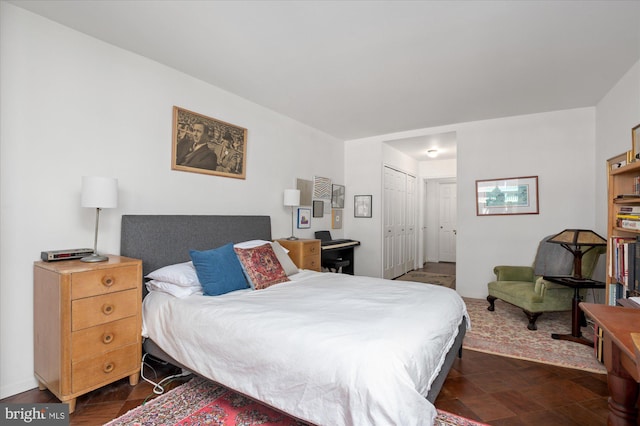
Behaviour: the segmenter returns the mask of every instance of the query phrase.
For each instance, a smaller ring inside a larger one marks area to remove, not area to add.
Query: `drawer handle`
[[[311,246],[310,252],[314,253],[316,251],[316,247],[314,245],[312,248]]]
[[[102,336],[102,340],[104,344],[108,344],[112,342],[114,338],[113,333],[106,333]]]
[[[109,362],[103,366],[103,372],[106,373],[110,373],[114,370],[115,366],[113,362]]]
[[[103,314],[108,315],[112,314],[114,311],[115,310],[113,305],[111,304],[106,304],[102,306],[102,310]]]
[[[112,286],[115,282],[115,279],[111,276],[104,276],[102,279],[102,284],[107,287],[108,287]]]

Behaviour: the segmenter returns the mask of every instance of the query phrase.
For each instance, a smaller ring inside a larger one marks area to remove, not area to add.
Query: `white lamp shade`
[[[81,207],[96,208],[116,208],[118,203],[118,187],[116,178],[104,177],[91,177],[83,176],[82,179],[81,202]]]
[[[300,202],[300,190],[294,189],[286,189],[284,192],[284,206],[299,206]]]

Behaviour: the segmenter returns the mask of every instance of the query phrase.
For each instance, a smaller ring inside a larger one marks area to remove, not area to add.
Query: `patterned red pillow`
[[[265,244],[257,247],[245,249],[235,248],[235,251],[246,275],[251,285],[255,290],[264,289],[275,284],[289,281],[285,272],[270,244]]]

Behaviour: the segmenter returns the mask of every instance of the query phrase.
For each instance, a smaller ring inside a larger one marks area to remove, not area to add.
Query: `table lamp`
[[[583,279],[582,272],[582,256],[587,252],[597,246],[606,246],[607,242],[605,239],[593,231],[584,229],[566,229],[546,241],[552,243],[559,244],[574,255],[574,273],[573,277],[576,279]],[[585,246],[588,249],[584,250]]]
[[[291,207],[291,236],[286,240],[297,240],[298,238],[294,236],[293,232],[294,228],[293,224],[294,222],[294,207],[299,206],[300,202],[300,190],[294,189],[285,189],[284,194],[284,206]]]
[[[99,216],[101,208],[113,208],[117,207],[118,196],[117,191],[117,179],[108,177],[90,177],[82,176],[81,207],[95,208],[96,210],[94,245],[93,253],[89,256],[80,259],[84,262],[99,262],[108,260],[107,256],[98,255],[97,246],[99,220]]]

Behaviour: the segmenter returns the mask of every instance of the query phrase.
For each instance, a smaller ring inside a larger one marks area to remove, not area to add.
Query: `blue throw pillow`
[[[196,273],[206,295],[215,296],[242,289],[245,289],[249,287],[246,281],[242,268],[234,250],[232,242],[216,249],[202,251],[190,250],[190,255],[196,270]]]

